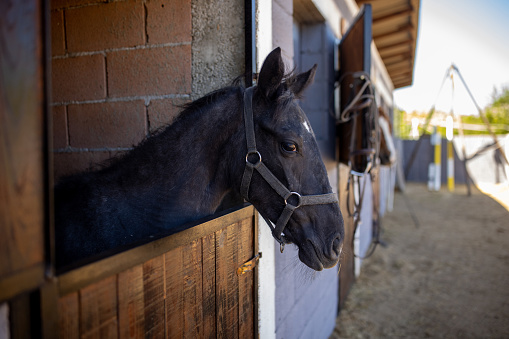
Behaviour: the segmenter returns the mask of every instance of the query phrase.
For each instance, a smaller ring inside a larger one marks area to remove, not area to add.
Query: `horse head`
[[[299,259],[312,269],[319,270],[333,267],[339,262],[344,236],[343,218],[328,178],[312,128],[305,114],[299,106],[298,101],[304,91],[313,81],[316,70],[316,65],[305,73],[286,75],[280,49],[278,47],[268,55],[261,69],[257,86],[246,90],[244,98],[246,121],[252,118],[252,123],[246,123],[246,136],[251,128],[254,132],[253,141],[247,135],[246,165],[240,189],[245,198],[250,201],[267,221],[274,224],[273,235],[282,244],[293,243],[299,247]]]

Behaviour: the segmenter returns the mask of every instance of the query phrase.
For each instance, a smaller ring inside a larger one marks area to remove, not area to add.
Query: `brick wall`
[[[93,164],[130,149],[157,128],[170,122],[179,110],[174,106],[189,101],[191,96],[191,45],[192,41],[191,0],[148,0],[107,2],[103,0],[51,0],[52,90],[54,165],[56,178],[88,168]]]

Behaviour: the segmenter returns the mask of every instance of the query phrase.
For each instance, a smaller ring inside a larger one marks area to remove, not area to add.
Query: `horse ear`
[[[295,81],[291,84],[289,89],[294,93],[296,97],[300,97],[301,95],[307,87],[313,83],[316,72],[317,67],[316,63],[311,69],[304,73],[297,75]]]
[[[281,57],[281,50],[279,47],[275,49],[268,55],[263,64],[259,75],[258,84],[258,88],[260,89],[267,99],[272,99],[276,93],[281,83],[284,76],[285,68],[284,63]]]

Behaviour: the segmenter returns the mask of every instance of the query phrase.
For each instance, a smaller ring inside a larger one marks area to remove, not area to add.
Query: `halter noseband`
[[[331,193],[316,195],[304,195],[288,190],[264,164],[261,155],[256,148],[254,123],[253,119],[252,102],[254,90],[254,86],[246,89],[244,93],[244,118],[247,144],[246,165],[243,175],[241,185],[241,193],[244,198],[249,201],[249,189],[253,173],[255,169],[274,190],[284,199],[285,207],[278,219],[274,227],[272,223],[268,218],[263,217],[271,228],[273,237],[280,243],[280,251],[283,252],[285,242],[283,239],[284,235],[283,232],[291,216],[296,209],[302,206],[309,205],[315,205],[337,203],[338,199],[336,193]],[[295,204],[289,201],[297,199]]]

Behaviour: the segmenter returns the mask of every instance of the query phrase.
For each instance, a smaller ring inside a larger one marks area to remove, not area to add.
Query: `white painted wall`
[[[11,338],[10,337],[9,314],[9,308],[7,302],[0,304],[0,338],[5,339]]]
[[[279,246],[272,237],[269,227],[265,223],[263,218],[259,218],[259,249],[262,253],[259,268],[258,310],[260,338],[327,338],[334,326],[338,300],[338,277],[337,270],[326,270],[322,272],[312,272],[299,262],[297,249],[293,246],[287,246],[283,254],[279,253]],[[259,72],[264,59],[274,47],[281,47],[283,57],[290,71],[294,66],[309,68],[304,59],[296,66],[293,60],[299,61],[298,51],[294,51],[295,41],[295,33],[299,33],[299,27],[293,20],[293,0],[256,0],[256,37],[257,71]],[[333,33],[336,38],[340,38],[340,22],[343,17],[348,23],[354,18],[359,9],[354,0],[310,0],[320,12],[325,20],[325,24]],[[392,83],[373,43],[372,60],[373,80],[377,88],[377,93],[382,96],[387,104],[392,105]],[[359,254],[365,253],[371,241],[372,203],[371,182],[367,183],[362,213],[363,223],[359,229],[358,248]],[[337,164],[333,162],[326,162],[332,186],[336,189],[338,180]],[[307,99],[319,100],[320,94],[308,89]],[[319,68],[320,72],[327,68],[328,58],[324,57],[320,62]],[[315,305],[333,305],[325,313]],[[356,264],[356,268],[360,271],[361,264],[360,259]],[[314,81],[319,84],[320,73]]]
[[[260,215],[258,227],[258,238],[259,250],[263,255],[259,262],[258,271],[258,330],[260,338],[274,339],[276,334],[275,325],[276,316],[275,311],[275,241],[268,226]],[[265,58],[273,50],[272,39],[272,0],[256,0],[256,58],[257,72],[259,72]]]

